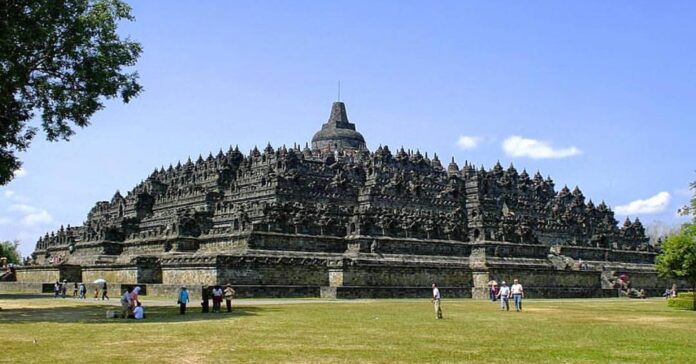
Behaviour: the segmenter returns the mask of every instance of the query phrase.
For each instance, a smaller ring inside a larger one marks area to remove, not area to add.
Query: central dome
[[[326,123],[322,125],[322,129],[315,134],[312,139],[312,145],[313,149],[318,149],[324,152],[330,152],[336,150],[362,150],[366,149],[366,144],[363,136],[355,130],[355,124],[349,123],[344,102],[334,102],[329,119]]]

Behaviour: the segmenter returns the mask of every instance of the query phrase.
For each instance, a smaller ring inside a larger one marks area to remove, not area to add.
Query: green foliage
[[[694,296],[694,292],[688,292],[684,293],[680,293],[676,298],[668,298],[668,306],[673,308],[684,309],[690,310],[693,309]]]
[[[696,292],[696,216],[691,224],[685,224],[682,228],[679,234],[668,236],[662,247],[662,251],[656,260],[656,269],[661,276],[675,279],[686,280]],[[691,201],[692,207],[692,211],[696,211],[696,195]],[[696,295],[692,300],[692,309],[696,310]],[[691,184],[692,190],[696,190],[696,183]]]
[[[0,257],[7,257],[8,263],[19,264],[21,263],[21,255],[19,251],[19,241],[2,241],[0,244]]]
[[[141,92],[142,88],[137,82],[138,76],[136,72],[128,73],[123,69],[134,65],[142,50],[140,45],[127,38],[121,39],[117,33],[118,23],[122,20],[134,20],[129,6],[119,0],[7,0],[0,5],[0,185],[10,182],[21,163],[15,154],[28,148],[38,129],[27,125],[37,111],[41,113],[42,127],[49,141],[62,139],[67,140],[74,132],[73,128],[87,126],[92,115],[103,107],[104,99],[119,97],[126,103]]]

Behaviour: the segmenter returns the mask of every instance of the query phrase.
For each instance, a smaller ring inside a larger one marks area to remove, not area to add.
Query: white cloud
[[[44,225],[48,224],[53,223],[54,219],[45,209],[39,208],[26,204],[18,203],[20,204],[14,204],[9,207],[8,211],[18,212],[24,215],[21,219],[22,224],[26,226]]]
[[[29,226],[39,225],[50,224],[54,221],[52,216],[47,211],[42,209],[36,212],[28,214],[22,218],[22,224]]]
[[[12,222],[12,219],[4,217],[0,217],[0,225],[4,225],[9,224]]]
[[[516,136],[511,136],[504,140],[502,144],[502,148],[507,155],[513,157],[526,157],[534,159],[559,159],[578,155],[582,153],[580,149],[574,146],[566,148],[561,148],[555,149],[549,142]]]
[[[26,204],[20,203],[18,204],[14,204],[9,207],[10,212],[11,211],[18,212],[27,214],[36,212],[41,210],[33,206]]]
[[[615,209],[616,213],[620,215],[641,214],[647,214],[663,212],[668,206],[671,196],[669,192],[665,192],[663,191],[653,196],[643,200],[639,199],[631,202],[625,205],[617,206]]]
[[[5,190],[3,193],[4,197],[8,198],[12,198],[15,194],[15,192],[11,190]]]
[[[14,177],[17,178],[25,176],[27,173],[27,172],[24,168],[20,168],[14,172]]]
[[[479,145],[482,140],[482,138],[481,137],[473,136],[462,136],[464,135],[460,136],[456,143],[459,148],[463,150],[468,150],[475,149]]]

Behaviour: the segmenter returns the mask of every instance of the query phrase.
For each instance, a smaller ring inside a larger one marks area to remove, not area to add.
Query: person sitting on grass
[[[140,320],[144,318],[144,309],[139,301],[133,312],[134,313],[134,317],[136,320]]]

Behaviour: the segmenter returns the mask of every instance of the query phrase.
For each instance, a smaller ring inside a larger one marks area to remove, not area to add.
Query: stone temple
[[[653,292],[670,284],[657,278],[654,267],[656,253],[646,238],[642,222],[627,220],[620,227],[608,205],[587,200],[579,188],[558,190],[551,179],[497,164],[488,170],[466,162],[461,167],[452,159],[445,167],[437,156],[380,146],[373,152],[348,118],[344,103],[335,102],[328,120],[306,146],[255,148],[245,155],[235,148],[157,170],[124,195],[118,192],[108,201],[99,201],[89,212],[83,226],[63,227],[38,239],[31,265],[17,269],[18,282],[50,282],[59,279],[90,282],[100,277],[116,284],[141,284],[166,293],[183,284],[191,286],[231,283],[245,296],[400,297],[429,295],[429,285],[436,281],[447,296],[485,298],[488,280],[520,279],[530,297],[595,297],[608,294],[617,275],[629,274],[634,286]]]

